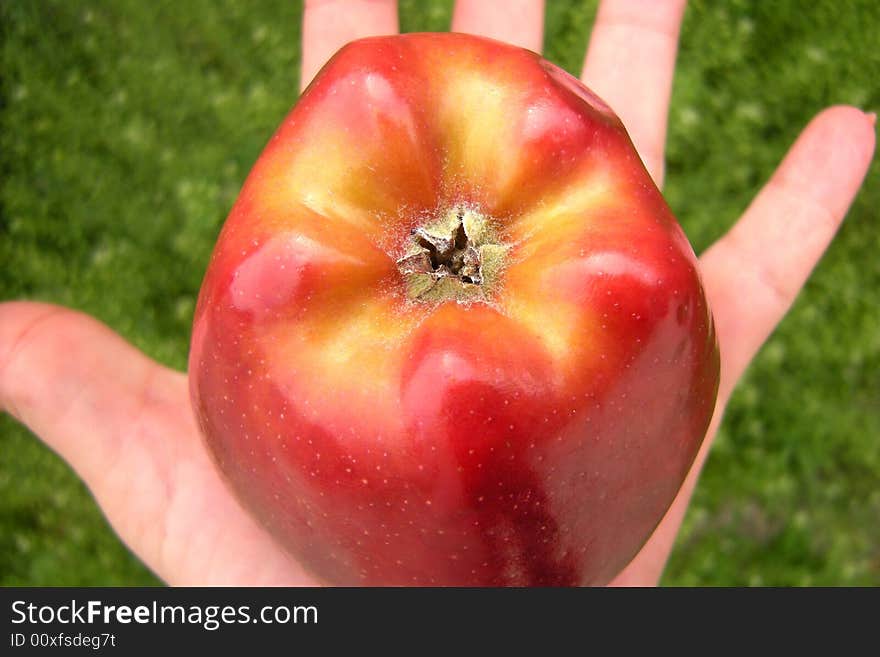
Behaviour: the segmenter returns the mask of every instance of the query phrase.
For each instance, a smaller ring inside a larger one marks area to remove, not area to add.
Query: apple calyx
[[[505,261],[509,246],[499,242],[491,225],[485,216],[471,209],[458,207],[450,210],[439,220],[414,228],[410,233],[411,242],[404,256],[397,260],[398,267],[404,278],[408,298],[415,301],[436,302],[451,300],[469,302],[489,299]]]

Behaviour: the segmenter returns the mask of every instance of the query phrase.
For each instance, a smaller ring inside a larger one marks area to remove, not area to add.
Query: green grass
[[[193,305],[213,242],[244,178],[268,137],[297,98],[300,6],[297,2],[96,2],[7,0],[0,5],[2,40],[2,132],[0,136],[0,299],[31,298],[67,304],[96,315],[154,358],[180,369],[185,364]],[[791,312],[764,349],[736,393],[664,579],[665,584],[849,584],[880,585],[880,260],[877,256],[880,171],[876,162],[841,232]],[[667,197],[699,253],[731,225],[804,124],[824,106],[840,102],[880,110],[880,5],[875,0],[693,3],[686,16],[671,113]],[[157,581],[117,540],[77,476],[20,426],[4,415],[0,420],[0,584],[149,584]],[[546,25],[546,56],[577,74],[596,2],[552,1]],[[404,31],[446,29],[451,2],[402,2],[401,20]]]

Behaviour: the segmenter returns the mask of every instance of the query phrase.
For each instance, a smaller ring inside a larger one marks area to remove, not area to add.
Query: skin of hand
[[[85,481],[118,535],[161,578],[173,585],[312,585],[320,584],[286,553],[241,509],[218,474],[203,444],[190,406],[186,375],[166,368],[146,357],[101,323],[81,313],[56,306],[26,302],[0,303],[0,408],[15,417],[65,459]],[[807,125],[773,175],[732,229],[700,257],[702,276],[715,317],[722,358],[719,396],[709,433],[675,501],[646,545],[612,584],[652,585],[658,582],[732,390],[754,355],[787,311],[841,223],[867,171],[875,145],[875,117],[850,106],[826,108]],[[617,110],[653,178],[662,188],[664,147],[668,108],[684,0],[603,0],[594,26],[581,79]],[[307,0],[303,18],[302,87],[308,83],[326,59],[350,39],[398,32],[395,0]],[[541,51],[544,0],[513,0],[503,3],[457,0],[451,29],[486,36]]]

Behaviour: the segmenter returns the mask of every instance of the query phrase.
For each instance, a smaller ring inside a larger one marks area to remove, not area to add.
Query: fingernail
[[[877,116],[876,112],[867,112],[866,115],[871,123],[872,125],[876,125],[877,117]]]

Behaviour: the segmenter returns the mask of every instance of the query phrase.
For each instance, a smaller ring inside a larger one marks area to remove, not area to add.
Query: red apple
[[[720,369],[715,334],[693,251],[613,111],[569,74],[531,52],[489,40],[457,34],[413,34],[356,41],[336,54],[303,95],[260,156],[224,226],[200,293],[190,359],[192,398],[207,444],[241,502],[321,581],[349,585],[580,585],[606,583],[638,552],[672,501],[695,456],[713,411]]]

